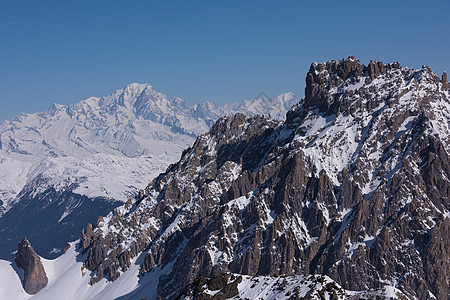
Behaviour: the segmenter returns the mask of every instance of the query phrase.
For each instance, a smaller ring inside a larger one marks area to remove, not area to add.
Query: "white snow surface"
[[[20,271],[16,272],[17,268],[14,263],[8,261],[0,260],[0,299],[11,299],[18,300],[27,299],[31,297],[24,290],[22,286],[20,276],[23,276]]]

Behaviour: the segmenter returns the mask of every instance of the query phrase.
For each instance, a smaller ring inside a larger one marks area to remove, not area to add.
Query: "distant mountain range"
[[[197,136],[207,131],[218,117],[241,112],[249,115],[270,114],[276,118],[284,118],[286,111],[298,101],[294,94],[287,93],[271,99],[261,98],[223,105],[207,102],[190,106],[178,98],[169,98],[153,89],[150,84],[131,84],[105,97],[92,97],[70,106],[54,105],[45,112],[32,114],[21,114],[0,124],[0,205],[0,257],[9,258],[23,236],[27,236],[39,253],[47,257],[56,257],[67,242],[77,238],[82,227],[133,197],[157,175],[179,159],[182,150],[193,144]]]

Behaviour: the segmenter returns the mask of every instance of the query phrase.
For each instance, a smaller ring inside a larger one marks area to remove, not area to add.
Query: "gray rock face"
[[[173,299],[189,284],[201,277],[214,278],[223,273],[272,276],[320,274],[328,275],[346,290],[374,290],[390,285],[400,289],[407,297],[448,299],[449,249],[450,170],[448,160],[450,145],[449,135],[450,99],[448,92],[442,92],[440,78],[425,66],[419,70],[401,68],[399,63],[387,64],[373,61],[366,67],[353,57],[347,59],[312,65],[307,76],[306,97],[289,111],[285,123],[258,116],[248,118],[240,114],[219,119],[206,134],[200,136],[192,147],[184,151],[180,160],[155,179],[138,197],[97,222],[96,228],[90,226],[82,234],[80,246],[87,255],[86,268],[97,271],[92,284],[103,278],[114,280],[129,268],[131,260],[145,251],[145,259],[141,267],[141,275],[160,270],[158,293],[164,298]]]
[[[48,283],[48,279],[45,272],[44,268],[40,260],[40,258],[35,252],[28,240],[25,237],[18,246],[18,251],[15,258],[15,262],[18,267],[24,270],[24,278],[22,283],[25,291],[31,295],[35,294],[45,287],[46,287]]]

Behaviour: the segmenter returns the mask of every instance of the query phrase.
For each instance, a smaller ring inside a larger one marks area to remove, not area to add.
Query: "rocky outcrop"
[[[444,90],[448,89],[448,84],[449,84],[447,80],[447,73],[445,72],[443,72],[442,76],[442,80],[443,88]]]
[[[15,261],[16,265],[20,268],[24,270],[24,277],[22,282],[24,289],[27,293],[32,295],[37,293],[41,290],[46,287],[48,283],[48,279],[45,272],[44,268],[41,262],[40,258],[36,253],[28,240],[25,237],[18,246],[18,250],[16,254]]]
[[[411,298],[427,299],[431,298],[448,299],[449,286],[444,274],[448,274],[449,213],[450,175],[448,156],[450,149],[450,98],[447,91],[442,92],[440,78],[427,67],[417,70],[401,67],[399,63],[388,64],[372,61],[366,67],[353,57],[347,59],[312,65],[308,74],[305,99],[291,109],[283,123],[260,116],[249,118],[239,114],[219,119],[206,134],[200,136],[192,147],[184,151],[180,160],[160,175],[136,198],[99,221],[95,228],[90,227],[83,233],[80,246],[87,255],[86,268],[96,272],[92,283],[105,277],[112,281],[129,267],[131,260],[142,253],[145,257],[141,266],[141,274],[160,272],[158,291],[161,297],[171,299],[186,286],[202,277],[213,278],[228,272],[252,276],[264,275],[285,276],[327,275],[347,290],[376,290],[394,286]]]

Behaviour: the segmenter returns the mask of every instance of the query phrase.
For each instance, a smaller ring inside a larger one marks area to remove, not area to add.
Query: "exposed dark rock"
[[[34,295],[45,287],[46,287],[48,283],[48,279],[47,277],[39,256],[35,253],[34,249],[25,237],[18,246],[18,252],[16,253],[15,262],[18,267],[24,270],[24,276],[22,284],[25,291],[29,294]]]

